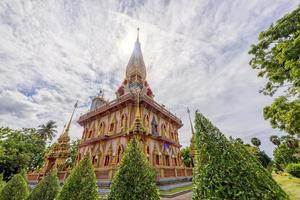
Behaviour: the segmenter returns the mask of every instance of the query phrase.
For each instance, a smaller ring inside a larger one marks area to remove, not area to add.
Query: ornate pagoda
[[[185,167],[181,159],[180,150],[180,145],[178,137],[178,130],[183,126],[182,121],[166,109],[165,106],[158,103],[154,100],[154,95],[146,79],[147,75],[146,68],[143,57],[138,33],[132,54],[126,68],[126,74],[125,78],[116,92],[116,99],[112,101],[106,100],[102,92],[93,99],[91,105],[90,110],[79,118],[78,122],[83,128],[82,137],[77,158],[77,163],[81,160],[85,154],[89,152],[92,156],[92,161],[95,168],[95,172],[98,180],[103,180],[110,181],[118,167],[126,146],[132,137],[137,137],[143,144],[145,154],[150,162],[156,170],[158,183],[164,180],[177,180],[187,178],[192,176],[192,169]]]

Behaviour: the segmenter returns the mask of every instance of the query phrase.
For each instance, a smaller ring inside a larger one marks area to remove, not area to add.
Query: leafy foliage
[[[131,200],[158,200],[160,199],[158,191],[156,184],[156,177],[154,169],[150,165],[143,152],[137,140],[133,139],[128,145],[126,149],[125,153],[121,161],[119,168],[112,181],[111,188],[110,186],[111,191],[108,198],[110,200],[122,200],[126,199]]]
[[[279,146],[281,143],[281,141],[279,137],[275,135],[272,135],[270,138],[270,140],[274,145]]]
[[[258,138],[254,137],[251,139],[251,142],[254,146],[259,147],[261,144],[261,142]]]
[[[278,128],[285,131],[290,134],[300,134],[300,123],[296,123],[300,121],[300,66],[299,62],[300,58],[300,5],[297,9],[278,20],[275,24],[270,26],[267,30],[260,33],[258,43],[251,46],[249,54],[253,55],[250,64],[254,70],[258,70],[258,76],[267,78],[268,81],[262,90],[263,94],[272,96],[279,91],[282,96],[277,97],[271,106],[264,107],[264,116],[266,120],[269,120],[273,128]]]
[[[72,140],[70,147],[70,154],[71,154],[70,158],[68,158],[66,162],[68,163],[66,164],[72,168],[75,166],[76,162],[76,158],[78,150],[79,145],[80,143],[80,139],[78,139],[73,141]]]
[[[59,182],[57,175],[57,170],[53,170],[52,172],[47,174],[36,186],[32,191],[29,196],[27,200],[54,200],[55,198],[58,194],[60,189]]]
[[[55,136],[57,132],[56,128],[57,128],[56,122],[52,120],[49,121],[45,124],[39,125],[38,129],[37,130],[38,133],[44,141],[52,141],[52,140]]]
[[[19,173],[23,169],[33,170],[42,166],[44,159],[44,154],[46,145],[44,141],[40,138],[35,129],[28,129],[14,130],[9,128],[5,128],[1,127],[0,130],[0,146],[3,152],[0,156],[0,173],[3,173],[4,179],[7,180],[13,175]]]
[[[207,119],[201,113],[196,113],[196,118],[195,122],[196,126],[196,137],[195,141],[196,149],[196,153],[193,182],[194,183],[193,194],[193,200],[204,199],[276,199],[289,199],[287,195],[273,179],[271,175],[245,147],[243,144],[234,140],[229,140]]]
[[[17,174],[5,185],[0,194],[0,200],[25,200],[27,197],[29,193],[29,192],[26,180],[24,179],[23,175],[19,174]]]
[[[6,183],[3,179],[3,174],[0,174],[0,194],[1,192],[1,191],[5,185]]]
[[[185,166],[190,167],[194,166],[193,165],[193,161],[191,157],[190,147],[184,147],[186,148],[182,148],[181,151],[181,156],[182,160],[185,165]]]
[[[276,170],[283,171],[286,167],[287,165],[291,163],[296,163],[300,160],[295,157],[295,153],[297,153],[297,149],[295,148],[291,148],[286,144],[288,143],[284,142],[275,149],[273,153],[274,158],[274,162]]]
[[[272,128],[278,128],[285,131],[291,135],[300,134],[300,99],[296,99],[292,101],[289,101],[287,97],[283,96],[279,96],[281,97],[276,98],[273,103],[269,106],[264,107],[264,118],[270,120],[270,125],[271,123]],[[299,67],[300,69],[300,64]]]
[[[292,164],[288,164],[287,168],[286,166],[286,171],[290,174],[296,177],[300,178],[300,163],[294,164],[293,162]]]
[[[66,180],[64,185],[59,195],[56,200],[68,200],[72,199],[81,200],[97,200],[99,199],[98,188],[96,181],[96,177],[94,172],[94,168],[93,168],[91,159],[89,154],[86,154],[83,160],[80,161],[79,165],[76,166],[71,172],[71,173]]]

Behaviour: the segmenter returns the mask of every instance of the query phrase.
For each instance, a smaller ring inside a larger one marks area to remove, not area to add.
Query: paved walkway
[[[171,198],[161,198],[161,200],[191,200],[192,198],[192,192],[190,192],[185,194],[184,194],[177,197]]]

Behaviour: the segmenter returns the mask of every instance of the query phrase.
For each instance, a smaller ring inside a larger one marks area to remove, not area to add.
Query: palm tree
[[[261,142],[258,138],[254,137],[251,139],[251,142],[254,146],[259,147],[261,144]]]
[[[46,140],[52,141],[52,140],[55,136],[57,132],[56,128],[57,128],[56,122],[52,120],[50,120],[45,124],[39,125],[37,131],[38,133],[44,141],[48,141]]]
[[[271,137],[270,135],[270,140],[274,145],[279,146],[281,143],[280,139],[277,137],[279,136],[273,135]]]

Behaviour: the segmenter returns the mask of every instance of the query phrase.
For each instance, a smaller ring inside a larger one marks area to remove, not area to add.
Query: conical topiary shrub
[[[143,152],[141,147],[137,140],[133,139],[128,145],[126,149],[125,153],[121,161],[119,168],[114,177],[110,189],[110,193],[108,197],[109,200],[160,200],[158,189],[156,185],[156,177],[154,169],[150,165]]]
[[[98,187],[96,182],[96,178],[92,164],[91,159],[89,154],[86,154],[83,160],[72,170],[70,175],[69,176],[66,180],[62,189],[59,195],[56,200],[99,200]]]
[[[17,174],[5,185],[0,194],[0,200],[25,200],[28,196],[29,192],[27,183],[22,174]]]
[[[53,170],[52,172],[47,174],[36,186],[32,191],[29,196],[27,200],[54,200],[55,198],[58,194],[60,189],[59,182],[57,175],[57,170]]]
[[[232,200],[236,199],[240,199],[281,200],[289,199],[287,195],[273,179],[271,175],[245,147],[240,143],[233,140],[229,140],[207,119],[201,113],[196,113],[195,125],[196,131],[195,146],[196,144],[196,153],[193,183],[193,200],[206,199],[228,199]]]

